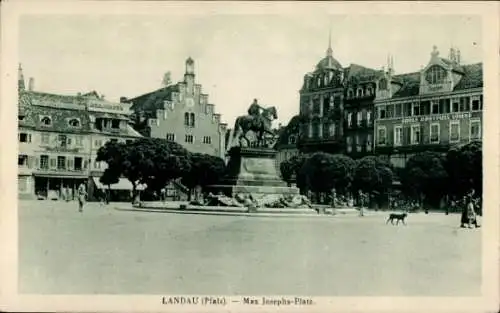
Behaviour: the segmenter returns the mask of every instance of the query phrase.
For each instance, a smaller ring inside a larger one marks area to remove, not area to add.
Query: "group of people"
[[[465,204],[462,208],[461,223],[460,227],[465,228],[467,227],[472,229],[474,225],[475,228],[481,227],[478,223],[477,217],[477,213],[476,209],[479,209],[480,201],[474,199],[474,191],[473,191],[467,195],[464,200]]]

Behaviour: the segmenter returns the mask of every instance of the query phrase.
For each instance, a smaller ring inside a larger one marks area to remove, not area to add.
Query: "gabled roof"
[[[299,115],[294,115],[291,119],[288,124],[282,129],[274,146],[274,148],[276,148],[280,146],[288,145],[289,143],[289,137],[292,135],[298,135],[299,131],[300,122],[300,118]]]
[[[159,109],[163,109],[164,105],[164,101],[172,101],[172,92],[178,92],[179,90],[178,84],[177,84],[164,87],[156,90],[139,96],[128,100],[128,101],[133,103],[130,110],[139,111],[155,111]]]

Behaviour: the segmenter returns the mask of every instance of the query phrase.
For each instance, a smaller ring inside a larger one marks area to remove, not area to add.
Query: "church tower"
[[[193,94],[194,88],[195,73],[194,70],[194,61],[190,56],[186,61],[185,65],[185,69],[184,82],[186,83],[188,92]]]

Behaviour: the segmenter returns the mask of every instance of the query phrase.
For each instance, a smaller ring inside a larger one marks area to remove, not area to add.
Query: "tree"
[[[206,154],[198,153],[194,153],[189,156],[190,167],[190,171],[185,171],[180,182],[190,190],[189,195],[189,201],[191,197],[192,190],[197,187],[205,188],[206,186],[215,184],[223,178],[226,172],[226,166],[224,160],[218,157]]]
[[[444,166],[444,159],[441,154],[434,152],[424,152],[415,155],[409,159],[402,173],[401,181],[405,193],[411,197],[417,199],[422,203],[425,199],[428,204],[438,205],[439,200],[446,194],[446,190],[442,187],[446,186],[448,176]]]
[[[351,186],[355,164],[354,160],[347,156],[338,154],[334,155],[328,154],[329,153],[318,152],[309,157],[304,163],[300,171],[300,175],[305,175],[306,180],[306,184],[310,190],[317,193],[322,192],[329,192],[334,188],[341,194],[346,192]]]
[[[446,155],[445,166],[449,178],[448,182],[449,190],[449,194],[456,196],[462,196],[472,189],[478,194],[482,194],[482,143],[479,141],[475,141],[462,146],[455,146],[450,149]]]
[[[291,158],[280,163],[280,171],[282,179],[289,184],[295,179],[297,181],[297,185],[299,185],[298,178],[299,180],[299,172],[301,168],[305,161],[309,156],[303,154],[299,155],[295,155],[291,157]]]
[[[108,203],[110,194],[111,194],[111,188],[110,186],[119,182],[120,172],[119,174],[119,169],[115,166],[110,167],[108,166],[103,173],[99,180],[102,184],[108,187],[106,201],[106,203]]]
[[[392,166],[387,162],[375,156],[367,156],[357,161],[353,179],[353,186],[355,190],[359,190],[370,193],[374,192],[386,194],[392,185],[393,179],[393,175]]]
[[[112,170],[110,174],[112,173],[118,177],[122,175],[132,183],[134,199],[137,197],[137,184],[146,184],[148,189],[152,191],[158,191],[165,187],[170,180],[181,177],[185,172],[190,170],[189,157],[189,152],[177,143],[155,138],[142,138],[129,144],[113,142],[108,142],[98,150],[96,161],[105,161]]]

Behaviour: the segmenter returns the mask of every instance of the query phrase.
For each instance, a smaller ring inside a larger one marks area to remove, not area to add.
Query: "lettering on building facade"
[[[418,117],[411,117],[402,119],[402,124],[415,123],[433,121],[457,120],[462,119],[466,119],[471,117],[471,113],[451,113],[453,114],[448,114],[430,115]]]

